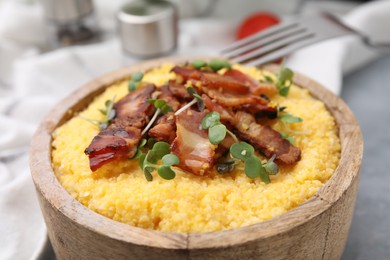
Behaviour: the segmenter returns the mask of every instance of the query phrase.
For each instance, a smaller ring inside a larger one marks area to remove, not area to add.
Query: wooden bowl
[[[313,96],[323,101],[336,120],[341,141],[341,157],[338,168],[330,179],[315,196],[299,206],[279,216],[260,223],[235,229],[215,232],[195,233],[174,233],[142,229],[112,220],[96,213],[76,201],[61,185],[55,175],[51,166],[51,150],[52,134],[54,130],[84,108],[108,86],[129,76],[132,72],[149,69],[166,62],[181,63],[192,58],[164,58],[143,63],[119,70],[101,77],[87,84],[59,103],[40,125],[33,139],[30,157],[30,165],[40,204],[48,230],[48,234],[58,259],[237,259],[337,259],[341,257],[346,242],[355,204],[363,147],[360,129],[351,111],[343,101],[320,85],[306,77],[296,73],[294,79],[296,84],[309,90]],[[279,67],[272,65],[265,68],[275,72]]]

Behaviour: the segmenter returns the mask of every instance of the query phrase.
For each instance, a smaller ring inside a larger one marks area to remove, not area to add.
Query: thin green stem
[[[152,118],[148,124],[141,133],[141,136],[143,136],[150,128],[154,122],[157,118],[157,117],[159,114],[161,110],[159,109],[158,108],[155,112],[155,113]]]
[[[196,103],[197,103],[197,98],[194,98],[193,100],[178,110],[176,111],[174,115],[177,116],[184,111]]]
[[[240,142],[239,141],[235,134],[233,133],[228,129],[226,129],[227,133],[233,138],[236,143]]]

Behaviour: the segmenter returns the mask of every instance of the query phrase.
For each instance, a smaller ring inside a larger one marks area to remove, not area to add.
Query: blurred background
[[[265,0],[171,0],[177,13],[177,20],[165,25],[163,40],[158,38],[156,46],[151,46],[148,38],[134,28],[126,27],[131,22],[119,14],[130,0],[0,0],[0,133],[0,248],[0,259],[54,259],[53,253],[46,236],[46,231],[36,199],[28,167],[28,152],[30,140],[39,122],[59,100],[88,81],[110,71],[139,62],[146,58],[173,55],[218,55],[221,48],[237,40],[295,17],[318,14],[325,11],[335,14],[345,19],[353,27],[390,45],[390,20],[377,20],[378,12],[390,16],[390,7],[382,8],[379,4],[387,1]],[[386,173],[390,167],[390,115],[387,105],[390,100],[390,49],[375,50],[364,45],[359,37],[348,36],[307,47],[288,56],[286,61],[288,66],[313,78],[343,98],[353,110],[362,128],[365,145],[360,185],[354,218],[343,259],[390,259],[390,226],[388,222],[390,215],[390,175]],[[159,9],[151,9],[150,14],[159,13]],[[152,48],[156,48],[154,52],[146,52]]]

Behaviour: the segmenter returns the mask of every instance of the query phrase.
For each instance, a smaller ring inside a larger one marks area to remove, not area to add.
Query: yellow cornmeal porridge
[[[241,167],[236,167],[233,173],[224,175],[216,174],[211,177],[201,177],[175,169],[177,178],[170,180],[163,180],[155,172],[153,181],[147,182],[138,164],[138,160],[129,160],[110,163],[94,172],[90,171],[88,156],[84,154],[84,150],[99,131],[97,127],[82,118],[104,119],[98,108],[104,108],[105,101],[116,96],[116,101],[127,94],[127,80],[110,87],[83,111],[55,131],[53,135],[53,146],[52,159],[55,172],[63,187],[76,199],[89,208],[109,218],[142,228],[178,232],[200,232],[230,229],[253,224],[280,215],[302,203],[313,196],[330,177],[338,165],[340,153],[340,143],[333,118],[322,103],[311,96],[308,91],[293,85],[287,98],[278,96],[272,99],[287,107],[288,112],[303,119],[302,123],[284,125],[278,120],[272,127],[279,131],[283,131],[294,138],[294,144],[302,150],[302,159],[293,167],[280,167],[279,173],[271,178],[271,184],[264,184],[259,178],[252,180],[245,176]],[[155,83],[158,87],[171,78],[175,75],[169,72],[173,65],[166,64],[145,74],[143,81]],[[272,74],[253,68],[244,68],[237,65],[233,67],[259,80],[265,75],[272,76]]]

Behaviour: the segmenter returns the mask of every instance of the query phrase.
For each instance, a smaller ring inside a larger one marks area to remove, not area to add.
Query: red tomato
[[[242,39],[256,33],[274,25],[279,23],[279,21],[278,17],[271,13],[265,12],[258,12],[253,14],[244,20],[240,26],[237,32],[236,39]]]

